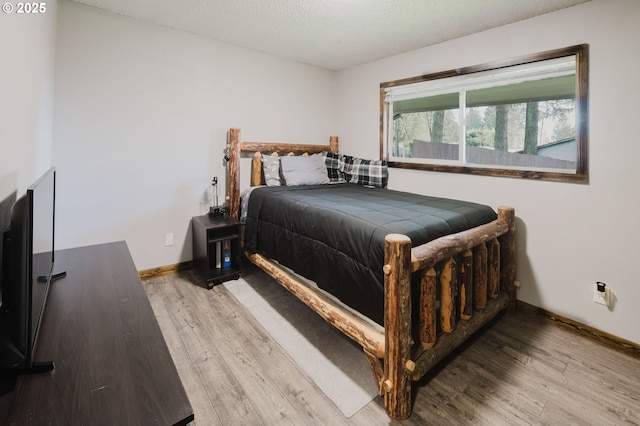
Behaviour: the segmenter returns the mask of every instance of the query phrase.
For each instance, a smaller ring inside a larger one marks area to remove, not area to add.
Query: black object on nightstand
[[[217,217],[210,215],[192,217],[193,262],[196,270],[206,283],[206,288],[211,289],[215,285],[232,279],[237,280],[241,273],[240,225],[238,221],[224,217]]]

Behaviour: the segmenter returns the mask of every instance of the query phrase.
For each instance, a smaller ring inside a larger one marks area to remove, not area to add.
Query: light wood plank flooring
[[[416,386],[413,414],[409,420],[397,421],[387,418],[380,396],[348,420],[299,368],[266,332],[221,285],[209,290],[176,280],[170,275],[143,282],[148,295],[194,410],[196,425],[424,425],[640,425],[640,360],[605,347],[524,313],[502,317],[492,323]],[[192,270],[180,274],[193,274]]]

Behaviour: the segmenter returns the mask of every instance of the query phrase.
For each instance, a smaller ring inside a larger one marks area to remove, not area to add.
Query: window
[[[587,182],[587,73],[588,45],[580,45],[509,60],[380,84],[381,108],[381,155],[392,167],[578,182]]]

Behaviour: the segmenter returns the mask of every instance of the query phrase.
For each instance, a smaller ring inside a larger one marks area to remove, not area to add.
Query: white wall
[[[244,140],[286,140],[325,144],[333,133],[333,73],[210,40],[202,37],[127,18],[64,0],[59,2],[54,139],[54,162],[58,169],[58,247],[69,247],[126,239],[137,269],[141,270],[192,260],[190,218],[208,212],[211,177],[218,176],[224,188],[223,152],[229,127],[241,127]],[[165,233],[174,233],[174,246],[165,247]],[[248,186],[248,172],[242,179]]]
[[[585,4],[340,72],[336,77],[338,115],[338,133],[341,138],[341,150],[376,157],[379,151],[379,86],[380,82],[478,64],[583,43],[590,44],[589,143],[590,184],[586,185],[394,169],[390,173],[390,188],[484,202],[494,206],[505,204],[515,207],[518,220],[517,232],[519,299],[640,344],[637,303],[640,298],[640,282],[637,272],[637,243],[640,239],[640,196],[636,184],[640,181],[638,128],[640,81],[637,75],[640,64],[637,42],[640,38],[640,2],[633,0],[595,0]],[[616,297],[612,310],[592,302],[592,290],[597,280],[606,282]]]
[[[51,0],[46,2],[46,12],[38,15],[19,15],[15,13],[0,13],[0,200],[4,199],[16,190],[18,196],[22,195],[30,184],[51,165],[52,148],[53,102],[56,23],[57,1]]]

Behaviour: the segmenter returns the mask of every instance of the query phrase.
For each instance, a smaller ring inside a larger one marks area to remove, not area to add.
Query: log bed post
[[[330,136],[330,151],[333,153],[337,153],[339,152],[338,137],[336,136]]]
[[[507,312],[514,313],[516,306],[516,284],[515,280],[516,272],[516,265],[515,252],[516,248],[515,237],[515,211],[513,207],[498,206],[498,219],[506,222],[509,226],[509,231],[500,237],[500,256],[501,260],[500,281],[501,290],[508,294],[509,300],[507,307]]]
[[[474,270],[473,274],[474,278],[474,287],[473,291],[474,299],[474,305],[476,309],[480,309],[484,308],[487,302],[487,275],[488,271],[487,264],[487,251],[486,244],[482,243],[474,249],[474,262],[473,264]]]
[[[435,344],[437,337],[436,301],[437,275],[436,270],[432,267],[421,271],[421,288],[420,295],[421,301],[419,305],[421,310],[418,314],[420,321],[420,330],[421,342],[424,349],[430,349]]]
[[[488,242],[488,295],[492,300],[499,296],[501,286],[500,279],[501,279],[500,244],[497,238],[495,238]]]
[[[228,188],[229,216],[233,219],[238,220],[240,216],[240,180],[239,171],[240,151],[239,147],[240,139],[240,128],[231,128],[229,132],[228,171],[227,169],[228,183],[227,181]]]
[[[443,332],[450,333],[456,328],[457,308],[455,301],[457,297],[458,283],[458,269],[454,258],[451,257],[444,262],[440,276],[440,322]]]
[[[460,318],[463,320],[468,320],[471,318],[473,311],[473,255],[471,250],[466,250],[459,259],[461,259],[459,285],[460,287]]]
[[[410,417],[412,404],[411,395],[411,383],[409,375],[405,368],[406,363],[410,360],[411,340],[411,278],[410,270],[411,258],[411,240],[406,236],[398,234],[390,234],[385,237],[384,254],[384,264],[385,310],[384,317],[385,339],[384,380],[383,384],[385,409],[391,418],[404,419]]]

